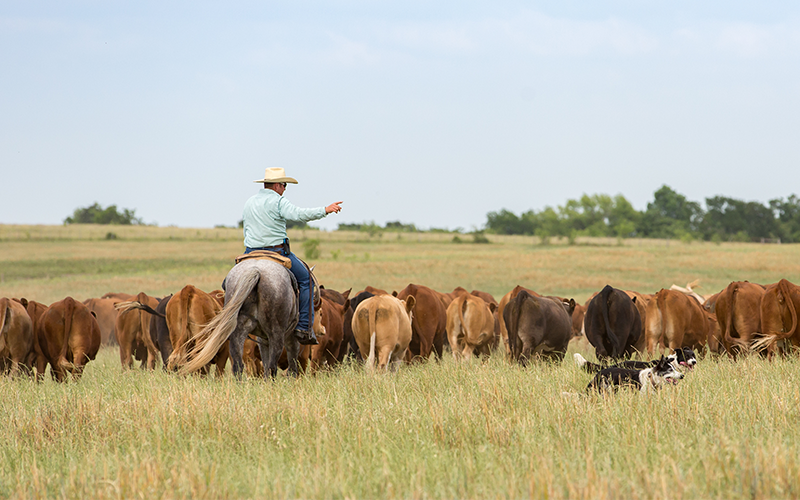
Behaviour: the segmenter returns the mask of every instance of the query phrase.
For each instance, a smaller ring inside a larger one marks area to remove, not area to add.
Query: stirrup
[[[319,343],[313,331],[311,330],[307,330],[295,329],[294,334],[298,340],[301,345],[318,345]]]

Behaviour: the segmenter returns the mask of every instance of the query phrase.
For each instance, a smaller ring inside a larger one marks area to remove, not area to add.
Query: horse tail
[[[190,358],[180,369],[178,373],[187,374],[199,370],[211,361],[233,332],[237,324],[239,312],[244,302],[258,283],[260,278],[260,271],[256,266],[245,271],[246,273],[237,285],[231,298],[216,317],[210,321],[196,337],[194,347],[175,362],[183,362]]]
[[[73,315],[75,308],[75,301],[71,296],[64,299],[65,306],[64,319],[64,331],[63,344],[56,363],[59,368],[64,369],[71,369],[75,366],[66,359],[67,352],[69,347],[69,337],[72,326]]]

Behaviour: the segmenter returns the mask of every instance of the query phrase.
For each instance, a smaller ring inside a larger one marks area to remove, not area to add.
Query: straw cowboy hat
[[[265,173],[264,179],[252,181],[255,183],[287,183],[298,184],[297,180],[291,177],[286,177],[284,168],[276,167],[271,168],[266,168]]]

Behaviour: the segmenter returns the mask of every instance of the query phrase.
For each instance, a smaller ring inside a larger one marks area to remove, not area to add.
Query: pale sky
[[[301,182],[285,194],[296,205],[308,207],[344,200],[344,212],[314,224],[332,230],[339,222],[400,221],[423,227],[472,228],[484,225],[487,212],[506,208],[516,212],[558,205],[586,193],[622,194],[641,210],[663,183],[697,202],[716,194],[763,202],[800,191],[800,2],[778,1],[485,1],[176,2],[140,0],[133,2],[0,0],[0,223],[58,224],[75,209],[97,203],[134,209],[147,223],[193,227],[236,224],[266,167],[283,167]]]

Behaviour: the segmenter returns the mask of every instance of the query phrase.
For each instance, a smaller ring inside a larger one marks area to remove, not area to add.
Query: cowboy
[[[243,219],[245,254],[257,250],[265,250],[277,252],[289,258],[292,264],[291,269],[297,280],[299,291],[299,320],[295,332],[300,344],[312,345],[319,344],[311,328],[313,322],[313,310],[311,306],[310,274],[304,263],[291,252],[286,227],[286,220],[305,222],[321,219],[331,213],[341,212],[341,201],[330,204],[326,207],[310,208],[299,208],[283,197],[288,183],[298,184],[297,180],[286,176],[283,168],[267,168],[263,179],[253,181],[257,183],[263,183],[264,189],[248,199],[244,206]]]

